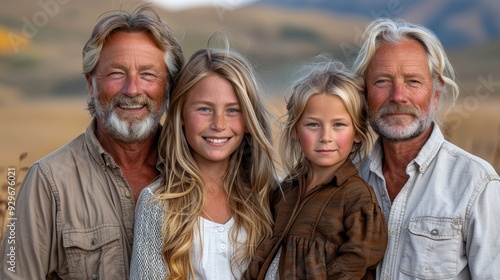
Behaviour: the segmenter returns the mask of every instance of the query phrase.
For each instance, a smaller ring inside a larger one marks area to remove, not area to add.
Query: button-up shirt
[[[0,279],[129,279],[129,264],[132,250],[135,202],[130,187],[119,167],[99,143],[94,133],[96,124],[95,119],[85,132],[61,148],[33,164],[28,171],[20,188],[16,202],[14,219],[15,226],[6,232],[0,253]],[[161,164],[159,160],[157,168],[161,169]]]
[[[500,272],[500,178],[492,166],[485,161],[459,148],[445,140],[438,126],[434,124],[432,134],[415,159],[410,162],[406,168],[409,178],[392,203],[389,197],[382,170],[383,150],[379,139],[367,161],[360,168],[360,175],[373,187],[383,212],[388,222],[389,236],[387,249],[383,260],[377,270],[377,279],[498,279]]]

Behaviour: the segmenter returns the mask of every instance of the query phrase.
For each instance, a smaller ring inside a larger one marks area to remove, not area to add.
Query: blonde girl
[[[195,52],[182,70],[173,90],[160,141],[160,154],[165,160],[165,175],[161,184],[143,191],[137,208],[134,247],[131,269],[132,279],[238,279],[255,253],[256,247],[262,239],[270,237],[272,232],[272,218],[269,208],[269,193],[277,184],[273,158],[271,126],[250,65],[242,56],[229,50],[207,48]]]
[[[361,160],[366,157],[373,143],[374,138],[369,128],[362,87],[358,79],[349,73],[340,62],[328,60],[315,64],[313,70],[298,81],[292,88],[292,93],[287,102],[287,113],[281,137],[281,158],[288,175],[281,184],[283,194],[276,192],[273,201],[275,217],[274,234],[260,245],[254,258],[245,275],[245,279],[352,279],[373,278],[376,266],[383,257],[387,240],[387,230],[385,221],[372,189],[360,178],[352,160]]]

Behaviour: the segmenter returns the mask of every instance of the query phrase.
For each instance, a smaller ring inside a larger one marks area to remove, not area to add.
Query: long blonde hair
[[[165,213],[162,231],[162,255],[169,271],[168,279],[194,279],[194,273],[191,253],[199,216],[204,208],[206,196],[201,173],[192,155],[181,124],[182,108],[192,87],[204,77],[210,74],[217,74],[231,83],[240,104],[248,132],[240,146],[231,156],[229,166],[224,178],[224,189],[227,193],[229,209],[235,222],[230,238],[235,247],[235,253],[231,258],[231,265],[233,272],[236,267],[243,270],[253,256],[258,243],[264,238],[270,237],[272,233],[272,218],[269,208],[269,193],[277,184],[273,158],[272,133],[267,111],[259,96],[256,80],[248,62],[241,55],[228,50],[207,48],[196,51],[182,70],[173,90],[168,111],[161,135],[160,146],[160,154],[166,161],[166,167],[163,187],[159,189],[158,195]],[[236,243],[238,234],[243,228],[247,233],[246,244]]]

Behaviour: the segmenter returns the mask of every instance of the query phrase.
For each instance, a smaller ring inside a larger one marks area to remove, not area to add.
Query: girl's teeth
[[[226,142],[228,140],[227,138],[223,139],[216,139],[206,138],[206,140],[212,143],[218,144]]]

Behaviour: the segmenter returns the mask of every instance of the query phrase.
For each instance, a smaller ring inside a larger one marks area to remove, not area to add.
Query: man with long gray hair
[[[389,240],[385,255],[377,270],[377,279],[497,279],[500,274],[500,224],[498,216],[500,212],[500,179],[492,165],[446,141],[441,131],[439,114],[445,105],[453,104],[459,93],[453,69],[438,38],[430,30],[418,25],[387,19],[377,19],[369,25],[363,36],[361,49],[354,65],[355,72],[365,79],[370,124],[380,136],[368,159],[360,167],[361,176],[373,187],[388,223]]]
[[[0,279],[128,279],[133,237],[135,202],[141,190],[159,178],[164,165],[158,156],[159,121],[166,109],[170,89],[184,63],[182,50],[169,27],[149,5],[142,5],[132,12],[114,11],[102,15],[83,49],[83,70],[89,89],[89,110],[93,119],[85,132],[61,148],[33,164],[25,177],[16,201],[15,256],[16,269],[10,269],[7,258],[14,245],[5,238],[2,245]]]

